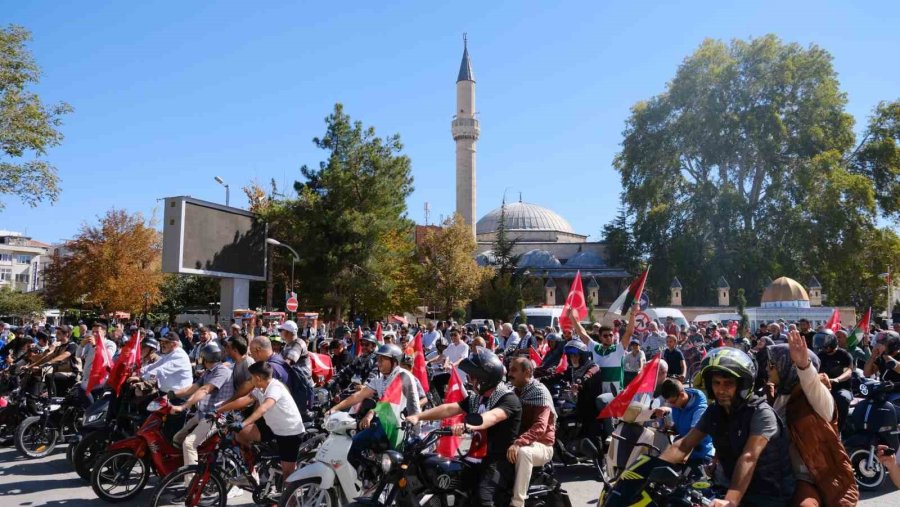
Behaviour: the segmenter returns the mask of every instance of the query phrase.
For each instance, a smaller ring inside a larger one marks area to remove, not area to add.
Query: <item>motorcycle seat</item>
[[[277,442],[273,440],[272,441],[264,442],[255,445],[254,449],[257,456],[257,460],[269,460],[278,458],[280,455],[277,448]]]

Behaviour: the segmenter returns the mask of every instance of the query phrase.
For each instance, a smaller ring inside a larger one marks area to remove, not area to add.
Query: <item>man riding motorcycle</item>
[[[403,353],[397,345],[391,344],[380,345],[375,353],[377,360],[378,373],[369,379],[365,386],[337,404],[325,413],[326,418],[333,413],[353,406],[367,399],[380,400],[384,395],[385,391],[399,374],[403,380],[403,393],[407,402],[405,409],[407,416],[416,414],[420,412],[418,392],[416,388],[415,379],[410,372],[403,369],[400,365]],[[353,465],[361,476],[365,475],[366,470],[363,452],[375,448],[387,447],[388,438],[380,423],[375,417],[375,412],[370,410],[359,422],[360,432],[354,436],[352,444],[348,452],[348,462]]]
[[[839,347],[837,335],[830,329],[824,329],[814,335],[812,339],[815,351],[819,356],[821,367],[821,372],[827,376],[831,385],[831,391],[838,410],[838,427],[842,432],[846,422],[850,404],[853,399],[850,380],[853,372],[853,358],[849,352]]]
[[[470,451],[467,459],[477,463],[472,500],[473,504],[480,507],[509,505],[510,490],[514,471],[507,457],[510,448],[516,440],[522,415],[522,405],[515,393],[503,382],[504,368],[498,356],[485,348],[478,348],[477,352],[460,362],[459,368],[466,372],[477,392],[457,403],[446,403],[415,416],[407,417],[407,421],[414,424],[423,420],[439,420],[462,414],[479,413],[483,421],[480,426],[468,427],[464,422],[452,426],[454,434],[460,435],[467,429],[475,433],[472,445],[477,447],[477,452]]]
[[[340,389],[344,389],[348,387],[353,383],[364,384],[376,371],[376,364],[374,352],[378,343],[374,335],[368,333],[363,335],[359,342],[358,346],[362,348],[362,353],[351,360],[350,364],[342,369],[338,370],[334,378],[331,382]]]
[[[522,405],[522,418],[517,438],[507,451],[507,458],[511,464],[515,465],[515,477],[511,503],[512,507],[524,507],[533,466],[543,466],[552,459],[555,436],[556,414],[552,397],[547,387],[533,378],[534,365],[529,358],[517,357],[511,361],[509,372],[510,381]]]
[[[705,390],[708,397],[714,400],[700,419],[697,426],[663,452],[660,458],[671,463],[682,463],[708,434],[712,437],[718,460],[730,482],[725,498],[713,502],[713,506],[748,506],[785,505],[790,497],[790,466],[787,450],[788,445],[786,429],[771,406],[764,399],[753,394],[753,387],[756,374],[756,365],[746,353],[733,348],[718,348],[709,352],[702,362],[694,383],[698,387]]]

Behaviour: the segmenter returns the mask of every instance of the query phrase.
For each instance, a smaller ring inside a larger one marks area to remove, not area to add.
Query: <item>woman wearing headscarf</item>
[[[808,506],[855,506],[860,498],[848,455],[841,442],[837,420],[837,412],[827,377],[818,374],[819,358],[807,346],[805,339],[798,331],[792,330],[788,338],[788,344],[768,345],[768,385],[770,398],[774,398],[772,404],[776,412],[786,424],[790,438],[789,453],[794,474],[797,481],[795,491],[791,505]]]

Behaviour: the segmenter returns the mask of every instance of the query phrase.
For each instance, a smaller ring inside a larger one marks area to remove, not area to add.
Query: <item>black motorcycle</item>
[[[70,442],[74,441],[80,429],[84,413],[76,387],[72,387],[65,397],[48,396],[39,398],[38,402],[40,406],[36,415],[25,418],[18,426],[15,436],[15,446],[23,456],[30,458],[39,458],[49,455],[60,442]]]
[[[28,417],[38,415],[41,408],[40,400],[47,378],[47,372],[42,370],[38,375],[28,371],[22,372],[6,372],[6,383],[10,390],[7,397],[7,406],[0,408],[0,445],[6,446],[14,442],[16,432],[20,424]]]
[[[683,466],[670,464],[657,458],[644,455],[621,476],[610,489],[604,488],[601,492],[597,507],[622,507],[638,505],[650,507],[663,506],[684,507],[709,506],[712,502],[709,496],[713,496],[713,489],[710,483],[704,480],[695,480],[685,471]]]
[[[383,506],[394,505],[406,507],[425,505],[437,505],[444,507],[451,505],[465,505],[472,486],[477,482],[473,480],[475,470],[472,464],[461,457],[450,459],[428,452],[441,436],[452,435],[450,428],[435,429],[422,438],[418,436],[411,425],[404,423],[405,438],[398,451],[388,450],[381,454],[381,466],[383,474],[370,497],[356,499],[350,506]],[[526,507],[572,507],[567,493],[553,475],[553,467],[549,463],[543,467],[534,469],[526,498]],[[477,426],[483,423],[480,414],[469,414],[466,418],[466,425]]]
[[[898,426],[900,419],[900,409],[889,399],[893,393],[895,383],[870,379],[864,379],[859,387],[859,393],[863,399],[853,407],[844,430],[843,444],[849,456],[859,488],[863,490],[874,490],[879,488],[885,479],[885,471],[876,456],[877,445],[885,445],[896,450],[900,442]]]

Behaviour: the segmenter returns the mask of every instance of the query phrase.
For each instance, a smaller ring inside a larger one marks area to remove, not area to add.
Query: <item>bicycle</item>
[[[152,497],[152,506],[224,507],[231,487],[236,487],[252,493],[254,503],[261,505],[278,503],[283,483],[280,459],[275,442],[254,443],[248,456],[249,464],[245,459],[230,427],[237,419],[230,414],[226,416],[210,416],[214,423],[214,431],[220,436],[216,450],[201,458],[198,464],[180,467],[165,477],[156,488]],[[221,466],[222,462],[229,465],[224,471]]]

